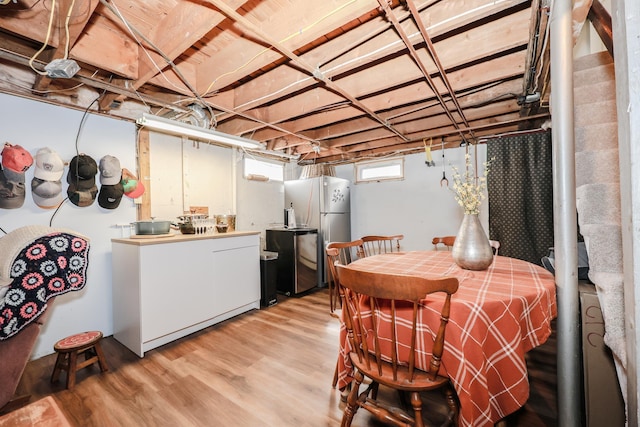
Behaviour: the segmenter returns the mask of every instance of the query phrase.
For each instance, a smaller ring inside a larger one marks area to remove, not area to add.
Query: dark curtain
[[[541,265],[541,258],[547,254],[554,243],[553,224],[553,192],[551,132],[547,131],[536,133],[515,135],[493,138],[487,142],[487,159],[494,159],[491,164],[487,184],[489,207],[489,238],[500,242],[499,254],[524,260]]]

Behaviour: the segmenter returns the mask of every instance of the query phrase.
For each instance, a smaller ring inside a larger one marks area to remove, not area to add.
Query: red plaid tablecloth
[[[521,260],[498,256],[486,271],[470,271],[459,268],[454,262],[449,251],[422,251],[366,257],[354,262],[351,266],[360,270],[418,275],[428,277],[455,276],[460,282],[459,290],[453,295],[450,318],[446,333],[445,352],[442,359],[442,369],[452,380],[460,401],[460,426],[491,426],[524,405],[529,396],[529,386],[524,356],[526,352],[545,342],[551,333],[551,322],[557,314],[555,281],[553,275],[543,268]],[[348,356],[348,341],[342,328],[339,362],[339,389],[352,380],[352,369]],[[434,334],[439,322],[439,311],[431,310],[426,303],[420,313],[419,333]],[[425,348],[424,341],[418,337],[420,354],[417,359],[418,368],[426,367],[430,348]],[[404,335],[409,339],[409,328],[399,332],[399,336]],[[410,324],[399,323],[399,329]]]

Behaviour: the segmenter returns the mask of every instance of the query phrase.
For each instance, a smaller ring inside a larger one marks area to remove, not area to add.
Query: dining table
[[[525,354],[530,350],[544,343],[552,333],[552,321],[557,315],[556,290],[554,276],[543,267],[521,260],[504,256],[495,256],[488,269],[477,271],[462,269],[454,262],[451,251],[410,251],[364,257],[351,263],[349,267],[365,271],[422,276],[427,278],[454,277],[459,281],[458,291],[452,296],[450,316],[446,331],[445,344],[440,373],[449,377],[456,391],[460,405],[459,426],[492,426],[523,406],[529,397],[529,385]],[[420,308],[416,365],[419,369],[426,369],[430,354],[430,344],[439,324],[439,311],[430,308],[429,300],[425,299]],[[343,325],[341,329],[338,368],[338,386],[341,390],[353,380],[353,369],[349,359],[349,342]],[[410,322],[398,322],[398,336],[402,339],[410,340]],[[381,323],[389,317],[375,316]],[[428,298],[440,298],[431,294]],[[420,334],[429,334],[421,338]]]

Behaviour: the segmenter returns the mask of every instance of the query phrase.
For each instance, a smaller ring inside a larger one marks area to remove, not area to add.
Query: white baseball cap
[[[46,181],[60,181],[64,173],[64,162],[56,152],[47,147],[38,150],[35,159],[35,164],[34,177]]]

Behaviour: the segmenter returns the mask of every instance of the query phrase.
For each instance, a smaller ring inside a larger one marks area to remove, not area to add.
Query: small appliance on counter
[[[134,235],[138,236],[139,235],[149,236],[166,235],[170,234],[171,221],[163,220],[155,220],[155,218],[151,218],[150,220],[144,220],[136,221],[130,224],[134,227]]]
[[[300,294],[313,288],[318,287],[321,282],[321,273],[318,267],[319,252],[318,239],[318,230],[310,228],[275,228],[266,230],[266,250],[277,253],[277,291],[289,296]]]
[[[297,227],[294,208],[292,203],[291,207],[284,210],[284,224],[285,228],[289,229],[293,229],[297,228]]]
[[[218,231],[220,232],[235,231],[236,227],[236,215],[229,215],[217,214],[219,215],[215,215],[215,221],[217,225],[222,225],[226,223],[227,227],[225,231]],[[220,227],[221,230],[224,227]]]
[[[195,214],[185,214],[177,218],[181,221],[177,225],[182,235],[183,234],[209,234],[213,233],[214,227],[214,220],[208,218],[208,215],[204,214]]]

